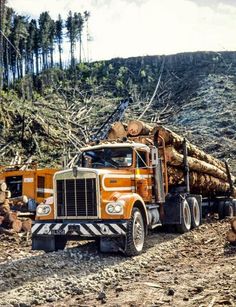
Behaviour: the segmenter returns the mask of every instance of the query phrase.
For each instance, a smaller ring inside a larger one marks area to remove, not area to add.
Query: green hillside
[[[49,69],[34,77],[25,77],[19,81],[10,89],[6,89],[1,92],[0,118],[1,132],[1,147],[0,151],[2,163],[9,161],[18,151],[26,157],[33,155],[44,165],[55,165],[61,162],[62,152],[75,151],[87,141],[95,126],[99,127],[114,109],[121,99],[125,97],[130,93],[135,101],[126,112],[124,121],[134,118],[139,118],[145,109],[147,111],[141,116],[144,121],[165,124],[180,133],[184,134],[198,146],[220,158],[230,158],[235,172],[236,168],[236,74],[236,52],[196,52],[165,56],[151,56],[122,59],[118,58],[107,61],[86,64],[82,63],[77,65],[75,70]],[[151,104],[149,103],[159,79],[158,89]]]

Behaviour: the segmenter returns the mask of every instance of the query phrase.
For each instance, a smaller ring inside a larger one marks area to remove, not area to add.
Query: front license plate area
[[[56,230],[51,230],[52,235],[65,235],[65,230],[63,229],[54,229]]]
[[[78,233],[80,232],[80,225],[68,225],[68,231],[71,233],[75,232]]]

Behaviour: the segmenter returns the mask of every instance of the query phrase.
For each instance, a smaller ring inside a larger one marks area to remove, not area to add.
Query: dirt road
[[[132,258],[124,258],[123,255],[98,253],[93,242],[69,247],[64,251],[49,253],[30,251],[30,242],[16,242],[18,240],[1,237],[0,246],[0,306],[13,306],[17,307],[38,306],[181,306],[236,306],[236,249],[227,245],[225,241],[225,234],[229,227],[229,223],[225,221],[206,224],[184,235],[162,232],[154,232],[148,237],[145,251],[142,255]]]

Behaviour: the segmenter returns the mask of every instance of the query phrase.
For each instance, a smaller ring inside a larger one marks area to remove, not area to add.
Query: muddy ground
[[[65,251],[49,253],[31,251],[31,243],[24,238],[10,237],[1,237],[0,246],[0,306],[28,307],[33,306],[159,306],[236,306],[236,247],[229,246],[225,240],[225,234],[230,227],[228,221],[215,221],[204,225],[184,235],[179,235],[163,230],[152,232],[147,238],[145,251],[142,255],[132,258],[126,258],[121,254],[102,254],[98,252],[94,242],[74,243],[69,245]]]

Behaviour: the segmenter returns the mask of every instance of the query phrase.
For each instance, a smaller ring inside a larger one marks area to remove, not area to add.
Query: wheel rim
[[[139,212],[135,212],[133,224],[133,239],[134,245],[137,251],[141,251],[143,247],[144,241],[144,226],[142,217],[140,213]]]
[[[200,211],[199,206],[197,200],[194,200],[193,205],[193,217],[195,225],[198,226],[200,225]]]
[[[184,201],[183,208],[183,213],[184,223],[187,230],[190,230],[191,226],[191,214],[189,206],[187,202],[188,201]]]

